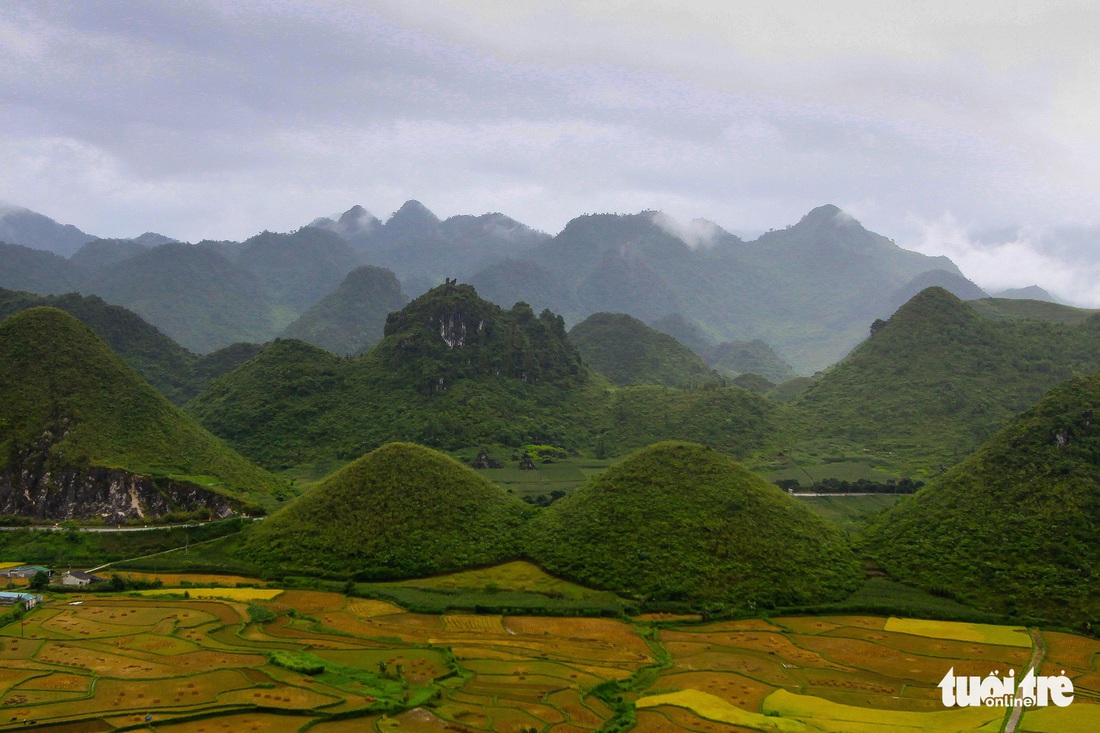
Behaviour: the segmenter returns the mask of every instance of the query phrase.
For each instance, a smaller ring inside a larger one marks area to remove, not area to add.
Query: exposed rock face
[[[387,315],[385,337],[378,347],[380,355],[395,372],[401,372],[429,395],[444,392],[460,379],[484,377],[507,377],[534,384],[576,379],[581,375],[581,358],[566,336],[563,319],[547,310],[536,316],[527,303],[518,303],[508,311],[478,297],[473,287],[450,280],[411,302],[403,310]]]
[[[0,514],[27,516],[45,520],[102,519],[108,523],[161,516],[172,512],[209,510],[211,517],[221,518],[233,516],[237,509],[231,499],[190,483],[141,475],[118,469],[95,467],[80,469],[44,470],[25,463],[6,468],[0,480]]]

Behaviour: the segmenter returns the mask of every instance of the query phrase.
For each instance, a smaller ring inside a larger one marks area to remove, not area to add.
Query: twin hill
[[[696,444],[669,442],[652,445],[610,469],[544,511],[533,523],[531,549],[532,557],[551,572],[589,585],[647,599],[670,601],[689,599],[767,606],[795,604],[841,598],[858,584],[859,572],[853,556],[837,529],[727,456]]]
[[[352,574],[361,579],[421,577],[464,568],[487,565],[516,557],[519,550],[519,532],[529,508],[477,473],[438,452],[409,443],[390,443],[356,460],[256,527],[248,538],[244,553],[263,567],[340,577]]]
[[[270,504],[279,481],[239,456],[180,412],[135,373],[98,337],[73,317],[55,308],[37,307],[17,313],[0,322],[0,455],[5,456],[0,497],[0,513],[36,516],[43,518],[108,518],[147,517],[183,511],[227,514],[257,504]]]
[[[845,596],[860,580],[855,558],[836,529],[723,454],[696,444],[662,443],[643,450],[539,514],[452,458],[413,444],[395,443],[378,449],[344,468],[252,530],[241,552],[264,567],[335,577],[368,579],[409,578],[486,565],[526,555],[555,574],[649,602],[674,601],[748,608],[825,601]]]
[[[1100,421],[1100,373],[1073,380],[1050,391],[1039,403],[1009,424],[978,451],[912,497],[888,511],[868,536],[867,546],[884,568],[897,578],[995,611],[1051,619],[1095,622],[1100,616]]]

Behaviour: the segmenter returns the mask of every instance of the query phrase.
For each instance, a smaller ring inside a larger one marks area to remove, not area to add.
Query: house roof
[[[70,571],[67,575],[81,580],[98,581],[103,580],[98,576],[86,572],[77,570],[79,571]]]

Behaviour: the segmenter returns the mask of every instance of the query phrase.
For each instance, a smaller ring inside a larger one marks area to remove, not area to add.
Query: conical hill
[[[0,456],[4,456],[0,513],[30,514],[44,518],[133,517],[204,507],[220,515],[251,502],[269,503],[277,480],[227,448],[160,395],[88,328],[66,312],[48,307],[34,307],[0,321]]]
[[[410,443],[391,443],[359,458],[259,525],[249,537],[244,551],[262,566],[329,576],[371,579],[418,577],[498,562],[518,556],[518,536],[529,508],[480,475],[441,453]]]
[[[1100,373],[1072,380],[1050,391],[1042,400],[995,435],[981,449],[910,498],[905,499],[888,511],[869,533],[868,544],[883,567],[899,579],[1002,612],[1073,621],[1095,621],[1100,615]]]
[[[532,522],[529,551],[533,558],[551,572],[590,585],[656,601],[720,602],[746,608],[807,603],[840,598],[858,585],[858,566],[843,537],[834,527],[727,456],[699,445],[675,441],[652,445],[605,472],[551,506]]]
[[[590,316],[570,330],[569,339],[577,348],[585,362],[620,386],[651,384],[678,387],[718,383],[720,377],[703,362],[702,358],[671,336],[654,329],[630,315],[623,313],[597,313]]]

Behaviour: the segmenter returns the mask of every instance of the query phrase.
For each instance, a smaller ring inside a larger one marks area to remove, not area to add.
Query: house
[[[11,606],[21,602],[25,609],[29,610],[35,606],[42,600],[41,596],[27,593],[15,592],[0,592],[0,606]]]
[[[89,573],[82,571],[68,571],[62,575],[61,584],[65,586],[76,587],[84,587],[93,583],[104,582],[104,579]]]
[[[47,568],[35,565],[23,565],[21,566],[9,568],[0,572],[0,578],[16,578],[31,579],[40,572],[45,572],[49,577],[53,573]]]

